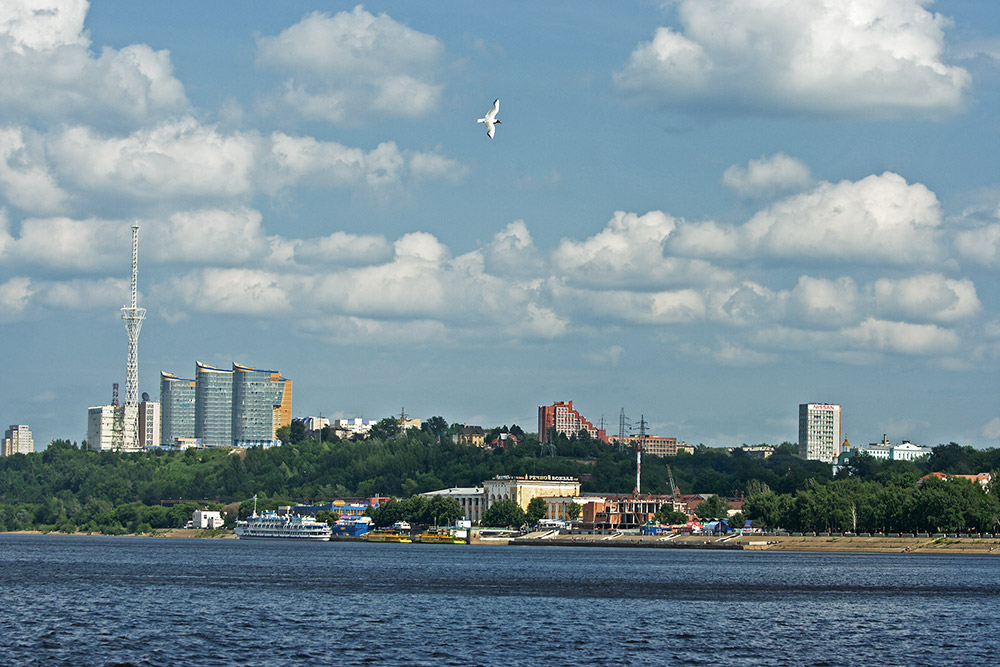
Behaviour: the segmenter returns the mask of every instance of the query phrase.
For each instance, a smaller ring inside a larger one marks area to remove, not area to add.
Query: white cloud
[[[10,322],[19,320],[29,305],[34,290],[30,279],[23,276],[16,276],[0,284],[0,322]]]
[[[37,285],[37,299],[40,305],[59,310],[89,310],[102,309],[110,312],[127,304],[130,297],[130,279],[104,278],[94,280],[78,279]]]
[[[21,128],[0,128],[0,195],[12,205],[31,214],[40,215],[53,214],[63,212],[68,195],[56,182],[46,163],[42,142],[37,135]]]
[[[991,420],[984,425],[981,430],[981,434],[985,437],[991,439],[1000,439],[1000,416]]]
[[[0,111],[13,117],[39,116],[55,120],[90,123],[103,126],[116,122],[136,122],[186,111],[189,107],[182,84],[174,77],[169,51],[155,51],[146,45],[134,44],[118,50],[105,47],[96,58],[89,49],[90,40],[82,25],[90,4],[76,0],[7,0],[0,22]]]
[[[620,345],[613,345],[608,347],[586,353],[583,356],[586,361],[595,365],[604,366],[617,366],[625,349]]]
[[[955,235],[954,244],[959,253],[972,260],[985,266],[994,267],[1000,265],[1000,222],[981,226],[974,229],[960,231]]]
[[[259,259],[266,255],[270,247],[262,225],[262,216],[258,211],[247,208],[238,208],[233,210],[211,209],[178,212],[171,215],[166,222],[155,222],[141,227],[149,227],[150,243],[142,245],[152,248],[150,255],[158,261],[175,263],[210,263],[218,265],[244,264],[251,260]]]
[[[252,193],[252,179],[258,143],[257,136],[237,133],[226,135],[191,118],[164,122],[122,137],[103,136],[86,127],[73,127],[57,132],[49,139],[48,149],[61,180],[87,192],[121,195],[140,200],[154,200],[164,198],[245,197]]]
[[[678,0],[677,9],[680,30],[658,27],[651,41],[640,44],[613,81],[624,94],[655,106],[689,111],[710,109],[721,114],[767,112],[886,118],[906,116],[937,116],[960,111],[972,79],[967,71],[944,62],[946,18],[925,10],[926,0],[831,0],[820,3],[791,0]]]
[[[392,251],[385,237],[378,235],[358,235],[337,231],[325,237],[297,242],[294,251],[296,260],[307,262],[354,265],[371,264],[387,260],[392,256]]]
[[[888,172],[881,175],[872,175],[856,182],[822,183],[811,191],[790,197],[758,213],[741,228],[747,243],[761,254],[779,257],[803,259],[828,258],[865,263],[894,264],[935,263],[944,258],[938,231],[941,221],[940,207],[935,194],[921,184],[909,184],[899,175]]]
[[[437,108],[442,86],[434,81],[434,74],[440,65],[445,50],[438,39],[410,28],[381,13],[375,17],[358,4],[352,11],[343,11],[331,16],[325,13],[313,12],[275,36],[258,37],[258,62],[262,65],[291,73],[284,85],[282,99],[284,104],[308,119],[350,124],[359,123],[371,114],[389,117],[412,117],[422,115]]]
[[[727,273],[714,268],[706,262],[664,256],[664,246],[678,224],[678,220],[659,211],[652,211],[643,215],[618,211],[601,232],[583,241],[563,239],[552,255],[552,261],[561,274],[579,284],[600,287],[653,287],[694,283],[701,284],[729,279]]]
[[[910,321],[931,321],[950,323],[971,318],[981,310],[982,305],[978,298],[975,286],[970,279],[959,280],[949,279],[939,274],[924,274],[898,280],[884,278],[877,280],[872,287],[873,295],[879,312],[889,317],[903,317]]]
[[[303,293],[303,279],[266,271],[233,268],[227,269],[210,268],[194,271],[171,279],[151,289],[151,299],[169,306],[175,306],[196,312],[264,317],[282,315],[292,311],[292,296]]]
[[[836,280],[819,279],[801,275],[795,287],[786,297],[790,314],[796,320],[821,329],[838,328],[846,324],[857,322],[860,296],[858,288],[851,278],[843,277]]]
[[[510,223],[502,230],[494,235],[493,240],[482,249],[486,269],[492,273],[500,275],[508,275],[525,279],[540,275],[544,269],[542,261],[531,234],[523,220],[517,220]]]
[[[812,180],[809,168],[804,162],[779,152],[773,156],[751,159],[746,167],[735,165],[728,168],[723,175],[723,183],[741,197],[766,197],[777,193],[804,189],[811,184]]]
[[[311,137],[293,137],[279,132],[271,135],[268,160],[261,173],[261,187],[269,192],[296,185],[376,188],[396,185],[409,178],[443,178],[454,181],[465,175],[467,169],[455,161],[435,153],[406,152],[400,150],[394,142],[383,142],[370,152],[357,148],[351,148],[335,142],[324,142]]]
[[[933,325],[880,320],[870,317],[857,326],[844,330],[843,334],[846,341],[857,348],[907,355],[925,355],[951,353],[959,346],[959,338],[955,332]]]
[[[59,270],[82,271],[91,272],[105,270],[116,263],[127,270],[128,264],[121,257],[127,258],[131,232],[126,225],[115,222],[96,219],[78,220],[65,217],[31,218],[22,221],[19,238],[7,241],[6,250],[0,253],[0,262],[7,264],[14,262],[35,264]]]

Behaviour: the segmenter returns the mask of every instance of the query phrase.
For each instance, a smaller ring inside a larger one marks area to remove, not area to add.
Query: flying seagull
[[[479,123],[484,123],[487,129],[487,135],[492,139],[495,134],[495,125],[502,123],[496,116],[499,110],[499,99],[496,99],[493,104],[492,108],[487,112],[484,118],[480,118],[476,121]]]

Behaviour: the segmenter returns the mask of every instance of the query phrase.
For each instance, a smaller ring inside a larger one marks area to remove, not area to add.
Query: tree
[[[537,524],[540,520],[546,516],[548,512],[548,505],[544,498],[538,497],[533,497],[529,503],[525,515],[528,524],[533,525]]]
[[[497,527],[519,527],[525,524],[527,518],[523,509],[515,502],[511,500],[502,500],[495,503],[483,513],[482,525]]]
[[[711,495],[708,499],[704,500],[696,506],[694,511],[695,515],[702,519],[706,519],[725,518],[728,514],[729,506],[721,496],[717,495]]]
[[[316,521],[324,522],[331,526],[339,520],[339,514],[328,510],[318,510],[316,514]]]
[[[401,427],[398,420],[394,417],[387,417],[382,419],[371,428],[370,433],[372,437],[385,441],[391,439],[400,433]]]
[[[447,432],[449,426],[447,420],[440,416],[432,416],[424,421],[422,424],[421,429],[437,436],[439,436]]]
[[[580,516],[582,512],[582,506],[575,502],[570,502],[567,506],[566,511],[567,517],[572,521],[576,521]]]
[[[681,511],[673,509],[667,504],[663,504],[654,516],[659,523],[668,525],[683,524],[688,521],[688,515]]]
[[[404,504],[394,499],[389,499],[388,501],[370,510],[370,515],[376,527],[386,527],[391,526],[404,518]]]
[[[466,514],[457,499],[441,495],[436,495],[431,498],[429,505],[428,511],[434,521],[435,526],[440,525],[453,525]]]

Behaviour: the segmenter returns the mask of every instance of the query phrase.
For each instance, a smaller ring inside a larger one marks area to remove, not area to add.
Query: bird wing
[[[495,125],[492,123],[487,123],[487,134],[491,139],[494,138],[495,132]]]

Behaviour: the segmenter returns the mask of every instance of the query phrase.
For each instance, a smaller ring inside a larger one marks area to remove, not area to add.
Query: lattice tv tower
[[[128,340],[128,349],[126,371],[125,398],[123,409],[123,428],[122,449],[139,449],[138,424],[138,338],[142,323],[145,317],[146,309],[137,307],[138,249],[138,224],[132,224],[131,264],[131,280],[130,305],[122,308],[122,318],[125,323]]]

